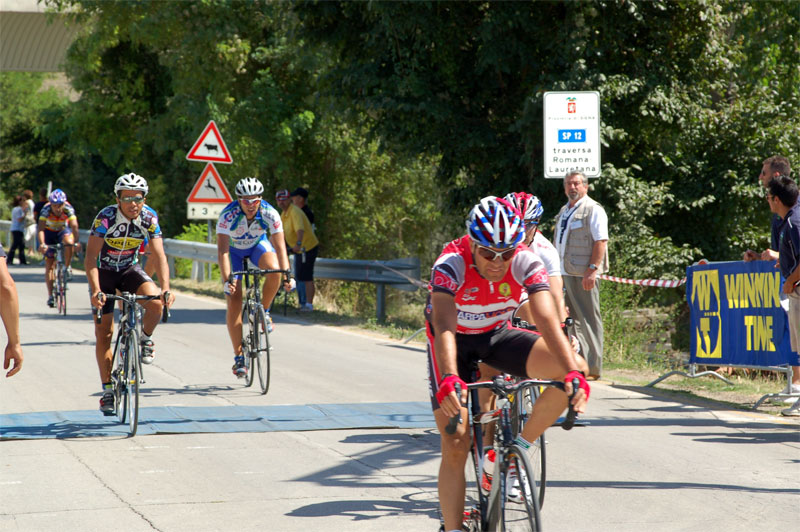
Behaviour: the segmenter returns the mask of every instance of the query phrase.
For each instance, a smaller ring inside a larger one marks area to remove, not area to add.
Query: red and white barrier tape
[[[608,281],[620,283],[654,287],[658,287],[671,288],[680,286],[686,282],[686,278],[679,280],[666,280],[648,279],[640,280],[621,278],[600,273],[599,278]]]

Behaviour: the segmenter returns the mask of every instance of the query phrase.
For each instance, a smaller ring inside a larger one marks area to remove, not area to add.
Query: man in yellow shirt
[[[312,311],[315,291],[313,276],[314,264],[317,257],[319,242],[314,233],[312,226],[304,212],[291,201],[289,191],[285,189],[276,192],[276,201],[281,210],[281,216],[287,248],[295,255],[295,277],[298,283],[305,282],[307,302],[301,306],[300,311]]]

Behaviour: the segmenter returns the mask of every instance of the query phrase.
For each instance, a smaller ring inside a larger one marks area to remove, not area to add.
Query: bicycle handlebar
[[[291,272],[290,270],[274,269],[249,269],[247,270],[235,271],[230,274],[228,278],[228,282],[233,282],[234,276],[239,275],[259,275],[277,273],[284,273],[290,276]]]
[[[474,389],[487,388],[500,397],[506,397],[523,389],[538,386],[544,386],[553,387],[565,391],[566,386],[564,382],[556,380],[526,379],[516,382],[510,382],[505,380],[502,375],[498,375],[491,381],[483,381],[467,384],[468,389]],[[568,399],[568,409],[567,416],[560,426],[565,430],[571,430],[575,424],[578,414],[571,402],[579,389],[580,382],[576,377],[572,381],[572,393]],[[451,417],[445,430],[449,434],[453,434],[457,426],[462,421],[460,413],[456,416]],[[456,383],[457,391],[457,395],[460,395],[460,385]]]
[[[170,293],[171,292],[167,291],[160,295],[137,295],[124,292],[120,295],[105,293],[103,295],[104,299],[111,300],[127,301],[127,302],[132,303],[139,301],[160,299],[163,296],[165,303],[162,310],[162,322],[167,322],[171,314],[166,303],[167,298]],[[102,306],[99,307],[95,309],[95,319],[98,324],[102,321]],[[96,297],[96,293],[93,297]]]

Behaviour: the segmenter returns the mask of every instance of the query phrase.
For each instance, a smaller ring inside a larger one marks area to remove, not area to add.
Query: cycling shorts
[[[146,283],[154,281],[144,272],[139,264],[136,264],[120,272],[110,270],[98,269],[100,290],[105,293],[115,294],[117,290],[123,292],[136,293],[140,286]],[[108,314],[113,312],[114,304],[114,300],[107,299],[103,306],[102,314]]]
[[[44,241],[47,246],[55,246],[63,241],[63,238],[68,235],[72,234],[70,227],[66,227],[59,231],[54,231],[44,230]],[[44,256],[51,259],[55,257],[56,251],[53,247],[48,247],[44,254]]]
[[[245,259],[249,259],[255,267],[258,267],[259,261],[262,255],[269,252],[275,253],[275,250],[271,243],[268,239],[264,238],[250,248],[246,249],[240,249],[230,248],[231,263],[232,271],[241,271],[245,269]],[[236,278],[241,280],[241,275],[237,275]]]
[[[315,246],[314,248],[305,252],[305,254],[295,254],[294,260],[295,270],[295,277],[297,281],[313,281],[314,277],[313,278],[314,265],[317,257],[319,246]],[[304,261],[303,255],[305,255],[305,259]]]
[[[523,378],[528,378],[526,367],[529,354],[534,344],[541,336],[536,332],[513,327],[507,322],[502,327],[485,333],[473,335],[463,334],[456,334],[457,362],[458,376],[467,383],[473,382],[471,368],[480,361],[504,373]],[[435,336],[431,322],[426,322],[426,329],[428,340],[428,365],[429,391],[432,409],[436,411],[439,407],[436,395],[441,377],[435,356],[434,347]]]

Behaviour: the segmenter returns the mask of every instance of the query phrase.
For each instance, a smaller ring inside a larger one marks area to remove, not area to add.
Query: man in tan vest
[[[582,172],[573,171],[566,175],[564,182],[565,193],[569,200],[562,208],[556,218],[555,244],[561,260],[562,276],[566,292],[565,302],[576,324],[576,331],[590,371],[589,377],[597,380],[602,374],[603,327],[600,309],[598,275],[607,271],[609,266],[607,246],[608,240],[608,219],[605,210],[594,200],[588,196],[588,180]]]

